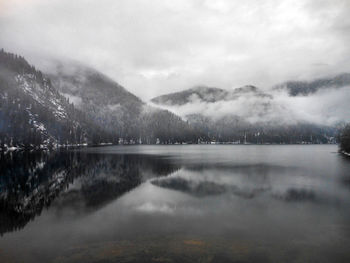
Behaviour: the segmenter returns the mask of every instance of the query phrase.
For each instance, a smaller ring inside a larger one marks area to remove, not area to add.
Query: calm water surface
[[[252,146],[213,146],[186,145],[182,146],[116,146],[47,154],[41,153],[15,153],[0,156],[0,262],[216,262],[350,262],[350,159],[337,154],[337,146]]]

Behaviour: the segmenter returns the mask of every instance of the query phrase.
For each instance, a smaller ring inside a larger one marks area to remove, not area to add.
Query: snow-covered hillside
[[[63,96],[55,89],[50,80],[32,66],[23,58],[16,55],[0,51],[0,58],[0,148],[20,147],[25,148],[50,147],[65,144],[80,144],[92,142],[94,134],[98,134],[101,137],[105,136],[82,112],[78,110]],[[95,136],[95,141],[103,140]]]

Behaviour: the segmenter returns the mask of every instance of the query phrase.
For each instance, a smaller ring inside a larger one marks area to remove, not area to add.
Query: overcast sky
[[[288,79],[306,79],[350,71],[350,0],[247,0],[243,1],[223,0],[0,0],[0,46],[9,51],[24,55],[33,63],[39,64],[43,68],[45,59],[56,57],[60,59],[71,59],[79,61],[102,71],[145,100],[157,95],[180,90],[197,85],[204,85],[228,88],[251,84],[264,88]]]

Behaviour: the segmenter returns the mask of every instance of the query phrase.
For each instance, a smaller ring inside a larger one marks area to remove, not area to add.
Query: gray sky
[[[251,84],[264,88],[288,79],[306,79],[350,71],[350,0],[248,0],[242,1],[224,0],[68,0],[0,0],[0,46],[9,51],[25,55],[32,63],[37,63],[43,67],[46,58],[73,59],[87,64],[105,73],[145,100],[157,95],[180,90],[196,85],[205,85],[228,88]]]

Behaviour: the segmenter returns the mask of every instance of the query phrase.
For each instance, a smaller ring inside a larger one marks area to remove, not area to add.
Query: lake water
[[[337,145],[282,146],[228,145],[186,145],[182,146],[114,146],[53,153],[14,153],[1,156],[0,169],[0,262],[185,262],[350,262],[350,159],[337,153]]]

